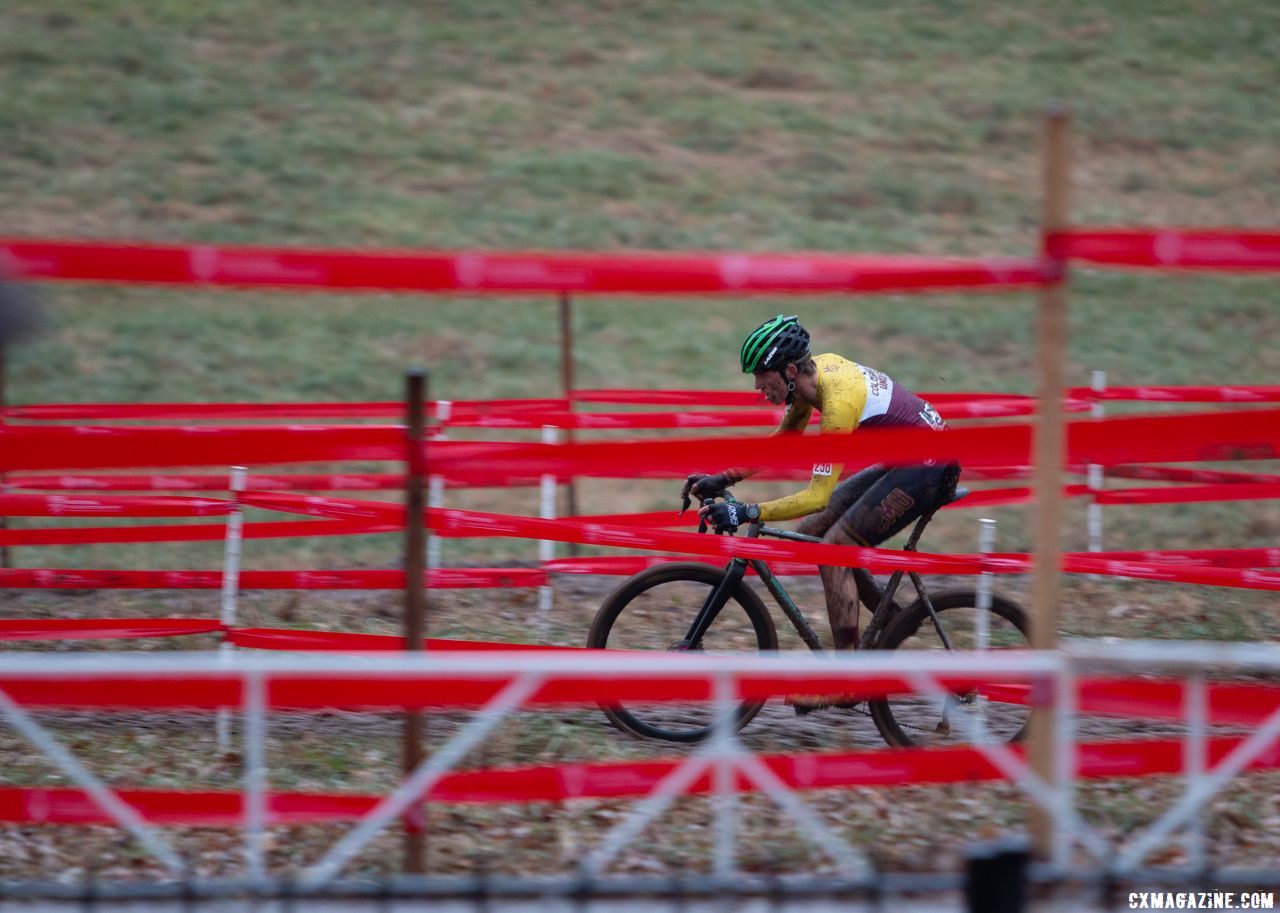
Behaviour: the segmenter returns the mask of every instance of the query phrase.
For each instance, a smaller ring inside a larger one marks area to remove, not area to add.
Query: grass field
[[[1268,225],[1280,183],[1274,164],[1277,9],[1267,3],[1129,5],[1103,2],[1031,12],[1014,3],[902,3],[887,11],[860,4],[552,4],[518,12],[502,4],[383,4],[354,18],[339,4],[68,4],[9,4],[0,15],[0,73],[21,90],[0,98],[0,197],[10,233],[365,247],[828,250],[1025,255],[1036,245],[1039,112],[1049,99],[1067,100],[1076,110],[1075,212],[1080,222]],[[452,399],[554,395],[560,391],[558,303],[549,298],[363,296],[47,286],[51,330],[9,357],[10,401],[396,399],[406,366],[429,366],[433,396]],[[819,346],[882,368],[915,390],[1034,390],[1034,300],[1028,295],[715,299],[578,298],[574,303],[578,386],[746,388],[733,362],[743,331],[777,310],[799,310]],[[1070,384],[1083,384],[1100,368],[1113,384],[1266,383],[1277,377],[1278,297],[1273,279],[1077,272],[1071,294]],[[1268,504],[1110,510],[1110,543],[1120,548],[1266,544],[1280,529],[1276,508]],[[250,553],[250,565],[395,560],[383,547],[311,543]],[[583,510],[667,506],[666,487],[586,484]],[[141,564],[138,552],[98,549],[39,557],[45,563]],[[150,549],[153,567],[217,561],[214,548]],[[534,510],[533,494],[509,493],[451,501],[491,509]],[[1028,547],[1023,511],[1000,512],[1004,548]],[[520,544],[456,545],[463,557],[524,558]],[[972,548],[970,526],[952,536],[940,523],[938,547]]]
[[[1079,223],[1276,224],[1280,6],[1263,0],[1052,3],[917,1],[888,4],[817,2],[382,3],[360,8],[327,0],[296,4],[12,0],[0,8],[0,232],[15,235],[371,247],[542,249],[807,250],[953,254],[1029,254],[1036,248],[1040,111],[1051,100],[1075,109],[1074,215]],[[46,334],[6,356],[10,402],[379,400],[398,398],[407,366],[430,367],[432,396],[456,400],[559,394],[558,304],[552,299],[207,292],[67,285],[42,288],[51,320]],[[734,361],[742,334],[771,313],[799,311],[819,346],[885,370],[915,390],[1034,392],[1034,299],[1028,295],[715,299],[575,298],[578,386],[747,389]],[[1091,370],[1105,369],[1112,384],[1274,383],[1280,371],[1280,295],[1274,279],[1077,272],[1072,279],[1069,384],[1087,384]],[[1267,640],[1280,636],[1274,598],[1260,592],[1071,579],[1063,607],[1067,633]],[[1124,548],[1272,546],[1280,530],[1276,502],[1109,509],[1108,545]],[[395,595],[335,598],[246,596],[246,616],[257,623],[391,630]],[[217,599],[170,593],[49,598],[8,592],[3,614],[184,614]],[[523,595],[441,594],[437,632],[518,639],[532,602]],[[215,567],[219,547],[15,551],[20,565]],[[399,545],[386,537],[365,543],[311,542],[246,552],[248,567],[392,565]],[[599,513],[671,506],[668,486],[583,484],[581,509]],[[532,544],[446,542],[446,558],[481,563],[532,559]],[[933,549],[973,550],[972,512],[938,520]],[[532,493],[458,495],[451,505],[531,512]],[[1026,510],[997,510],[1003,550],[1028,548]],[[600,595],[570,588],[558,595],[578,612]],[[1072,505],[1068,547],[1083,544],[1083,510]],[[566,615],[557,636],[576,643],[578,617]],[[893,810],[853,825],[875,831]]]

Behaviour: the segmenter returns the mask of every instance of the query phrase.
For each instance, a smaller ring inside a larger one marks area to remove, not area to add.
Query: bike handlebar
[[[711,506],[718,499],[722,499],[727,502],[736,503],[741,503],[726,489],[722,489],[701,500],[701,506],[706,507]],[[699,534],[708,532],[708,525],[704,517],[700,519],[697,531]],[[681,513],[688,509],[691,502],[689,496],[685,495],[682,501]],[[716,535],[723,534],[717,530]]]

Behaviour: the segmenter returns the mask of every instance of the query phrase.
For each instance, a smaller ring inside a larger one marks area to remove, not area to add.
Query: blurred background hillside
[[[360,7],[339,3],[13,1],[0,6],[0,231],[16,235],[402,248],[818,250],[936,254],[1028,254],[1036,248],[1040,114],[1047,101],[1064,100],[1077,112],[1074,212],[1079,223],[1276,224],[1280,6],[1267,0],[1054,3],[919,1],[884,4],[833,2],[384,2]],[[559,394],[559,307],[552,297],[358,296],[69,286],[45,286],[51,327],[9,359],[10,402],[172,400],[360,400],[397,398],[408,364],[432,368],[431,395],[453,399]],[[734,362],[742,333],[776,311],[800,312],[817,345],[884,369],[915,390],[1033,392],[1033,296],[1007,295],[704,299],[575,298],[578,386],[748,389]],[[1280,373],[1280,302],[1275,279],[1080,272],[1072,279],[1070,384],[1083,384],[1100,368],[1113,384],[1272,383]],[[1280,530],[1273,505],[1141,507],[1113,513],[1114,546],[1266,545]],[[1027,544],[1014,512],[1006,547]],[[666,491],[636,498],[634,509],[666,503]]]
[[[1047,100],[1063,99],[1077,110],[1076,217],[1087,222],[1273,225],[1279,188],[1280,7],[1266,1],[1028,4],[1015,2],[793,3],[377,3],[122,2],[6,2],[0,17],[0,202],[7,234],[366,247],[805,250],[1023,254],[1035,247],[1039,114]],[[403,363],[419,359],[435,369],[439,396],[538,395],[557,392],[555,303],[546,299],[363,298],[60,287],[51,292],[58,328],[18,359],[9,387],[13,401],[156,398],[355,399],[394,395]],[[1029,296],[975,298],[581,301],[581,385],[737,386],[731,350],[744,328],[779,308],[801,310],[828,347],[892,371],[919,389],[1029,389]],[[1072,381],[1104,368],[1115,383],[1265,382],[1280,365],[1275,347],[1250,345],[1277,332],[1275,282],[1082,274],[1073,293]]]
[[[897,0],[591,0],[376,0],[5,0],[0,5],[0,235],[358,248],[823,251],[1027,256],[1037,249],[1041,112],[1053,100],[1075,111],[1074,216],[1079,223],[1277,226],[1280,197],[1280,4],[1272,0]],[[5,357],[8,402],[396,400],[409,365],[430,367],[432,397],[457,400],[561,394],[559,304],[554,297],[363,296],[44,284],[45,331]],[[742,335],[772,313],[799,313],[821,351],[834,351],[885,371],[916,391],[1035,392],[1034,295],[692,298],[574,298],[578,387],[751,389],[736,365]],[[1277,384],[1280,372],[1280,286],[1274,278],[1077,271],[1071,276],[1069,384],[1084,385],[1101,369],[1111,384]],[[1261,640],[1280,639],[1274,592],[1075,576],[1064,579],[1062,627],[1066,635]],[[958,847],[1020,825],[1026,807],[1012,790],[965,788],[827,794],[822,810],[887,868],[938,868]],[[566,828],[543,809],[473,807],[433,817],[433,872],[576,866],[583,845],[564,835],[611,825],[610,811]],[[1273,548],[1280,537],[1280,501],[1108,507],[1107,548]],[[396,783],[398,746],[337,717],[284,730],[276,786],[319,791]],[[184,721],[177,737],[75,731],[114,782],[236,788],[240,762],[182,747],[202,735]],[[400,630],[399,592],[253,591],[240,596],[240,623],[386,633]],[[579,715],[524,717],[485,747],[485,763],[646,757],[669,749],[618,738],[593,710]],[[11,617],[191,616],[216,611],[214,591],[3,591],[2,612]],[[432,636],[528,641],[538,597],[528,589],[432,591]],[[1217,865],[1275,866],[1275,784],[1251,780],[1222,802],[1211,829]],[[16,567],[218,568],[224,546],[214,543],[12,549]],[[400,536],[247,542],[245,568],[398,567]],[[22,870],[24,845],[70,876],[89,860],[134,853],[116,834],[33,828],[4,835],[0,875]],[[1180,796],[1181,782],[1111,781],[1079,790],[1089,820],[1122,834]],[[975,551],[978,515],[999,520],[999,551],[1027,551],[1029,506],[943,512],[925,538],[929,551]],[[578,644],[614,579],[557,575],[550,642]],[[812,871],[814,854],[773,817],[747,818],[746,868]],[[674,483],[580,482],[578,509],[599,514],[676,508]],[[752,730],[755,750],[865,746],[844,715]],[[710,844],[704,816],[683,813],[627,871],[677,871]],[[537,546],[525,540],[445,540],[445,564],[534,563]],[[448,491],[447,506],[533,514],[536,491]],[[240,871],[242,846],[228,834],[191,839],[206,870]],[[330,833],[300,828],[274,847],[274,865],[318,852]],[[0,751],[10,782],[48,782],[48,775],[8,740]],[[827,625],[814,579],[793,588],[815,624]],[[1068,502],[1067,548],[1084,547],[1084,504]],[[398,857],[390,834],[359,871],[385,871]],[[1026,579],[1000,577],[999,592],[1025,601]],[[150,642],[157,649],[215,645],[212,637]],[[1216,466],[1280,472],[1277,462]],[[121,641],[91,641],[76,648],[117,649]],[[771,492],[764,482],[739,493],[752,499]],[[12,519],[12,527],[73,523]]]

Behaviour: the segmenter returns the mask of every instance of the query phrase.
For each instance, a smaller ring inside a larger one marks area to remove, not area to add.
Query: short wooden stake
[[[406,524],[404,562],[405,576],[404,609],[405,650],[412,653],[424,652],[426,635],[426,530],[424,518],[425,498],[425,410],[427,379],[424,371],[415,370],[406,373],[406,475],[405,488]],[[427,870],[426,803],[414,805],[405,817],[404,870],[406,874],[425,874]],[[404,716],[403,767],[406,778],[425,760],[425,719],[421,711],[408,711]]]

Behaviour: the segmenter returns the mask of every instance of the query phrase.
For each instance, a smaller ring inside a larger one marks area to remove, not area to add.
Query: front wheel
[[[723,569],[699,563],[682,562],[655,566],[626,580],[606,599],[593,620],[587,638],[587,647],[629,650],[690,650],[685,638],[698,612],[726,575]],[[740,581],[698,645],[690,649],[708,654],[749,653],[777,649],[777,635],[771,618],[758,595]],[[641,737],[688,743],[704,740],[715,727],[714,707],[709,704],[652,703],[600,704],[607,717],[620,729]],[[734,725],[740,729],[756,715],[764,701],[742,702],[735,712]]]
[[[1025,685],[990,683],[968,692],[940,695],[917,693],[892,694],[869,702],[869,709],[880,734],[890,745],[899,747],[973,744],[976,734],[993,742],[1013,742],[1023,738],[1030,712]],[[931,599],[940,624],[954,650],[1001,650],[1029,648],[1027,615],[1017,603],[993,594],[991,609],[984,613],[977,609],[975,591],[947,591]],[[923,601],[917,601],[895,618],[885,631],[879,649],[937,651],[947,650]]]

